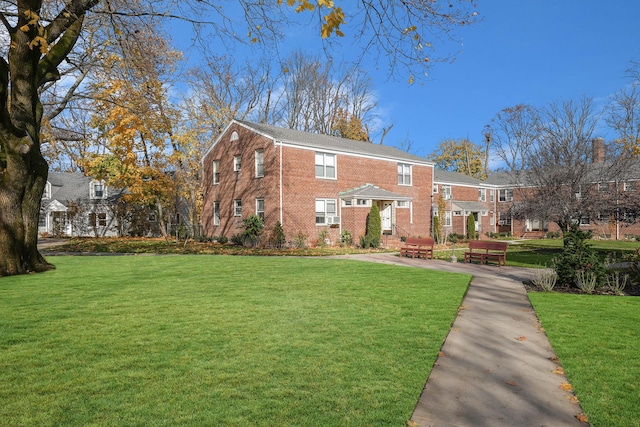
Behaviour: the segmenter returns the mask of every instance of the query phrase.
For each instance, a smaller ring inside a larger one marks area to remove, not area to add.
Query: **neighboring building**
[[[441,197],[445,203],[445,216],[441,220],[441,224],[446,234],[455,233],[461,235],[467,235],[467,218],[472,215],[475,221],[475,230],[480,238],[486,237],[487,233],[495,233],[499,231],[496,195],[498,191],[497,187],[472,177],[457,172],[434,170],[433,203],[434,215],[438,213],[438,201]]]
[[[278,220],[282,225],[288,240],[304,234],[310,242],[324,237],[334,244],[339,242],[342,231],[350,232],[356,244],[365,233],[367,216],[374,203],[381,211],[382,231],[388,244],[403,236],[427,236],[431,234],[433,163],[422,158],[388,146],[280,128],[264,124],[235,120],[229,124],[203,157],[203,230],[205,235],[230,237],[241,232],[244,218],[253,213],[263,218],[267,234]]]
[[[114,213],[114,208],[122,193],[108,186],[102,181],[87,177],[80,173],[64,173],[50,172],[43,194],[39,222],[39,234],[57,236],[117,236],[117,224]]]
[[[532,187],[522,183],[517,184],[507,173],[494,173],[483,181],[455,172],[435,170],[431,162],[391,147],[243,121],[233,120],[203,157],[203,230],[205,237],[224,236],[228,238],[242,232],[243,221],[248,215],[255,214],[263,218],[267,235],[278,220],[282,224],[289,242],[304,235],[310,244],[322,238],[337,244],[343,231],[349,231],[357,244],[365,233],[367,216],[373,203],[380,209],[384,237],[382,241],[388,245],[398,244],[401,236],[432,236],[432,217],[438,214],[438,200],[443,199],[445,204],[444,217],[440,221],[446,234],[466,235],[468,216],[474,216],[478,237],[485,238],[496,233],[508,233],[517,237],[544,237],[547,232],[559,230],[557,225],[546,218],[529,218],[522,214],[522,207]],[[640,161],[636,163],[615,180],[594,179],[589,190],[608,194],[609,202],[593,218],[583,217],[576,220],[581,229],[592,230],[595,235],[617,239],[640,236],[640,224],[637,220],[639,201]],[[595,140],[593,152],[593,168],[604,171],[603,141]]]

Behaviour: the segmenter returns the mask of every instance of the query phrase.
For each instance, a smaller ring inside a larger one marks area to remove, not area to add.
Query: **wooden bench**
[[[432,259],[433,255],[434,239],[430,237],[426,238],[412,238],[408,237],[404,243],[400,250],[400,256],[411,256],[411,258],[426,258]]]
[[[506,265],[506,253],[508,244],[505,242],[470,240],[469,245],[469,251],[464,253],[464,262],[478,262],[481,264],[485,264],[491,261],[497,262],[500,265]]]

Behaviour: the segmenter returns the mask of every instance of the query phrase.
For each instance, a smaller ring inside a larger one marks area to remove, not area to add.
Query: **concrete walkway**
[[[569,426],[584,427],[589,425],[577,418],[582,412],[558,363],[552,348],[527,297],[522,281],[531,277],[531,270],[510,267],[486,266],[432,260],[401,258],[394,254],[349,255],[353,259],[472,274],[473,278],[458,314],[447,337],[408,425],[415,427],[508,427],[558,427]]]

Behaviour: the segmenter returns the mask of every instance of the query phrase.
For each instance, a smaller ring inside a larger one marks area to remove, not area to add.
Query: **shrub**
[[[308,245],[306,244],[307,236],[301,232],[297,232],[299,233],[294,237],[294,241],[293,243],[296,248],[304,248]]]
[[[558,276],[558,285],[573,287],[585,285],[590,286],[590,281],[595,280],[595,286],[602,282],[605,272],[604,264],[599,258],[597,253],[587,241],[591,236],[591,231],[580,231],[577,225],[573,225],[570,230],[565,233],[564,240],[564,248],[562,252],[554,258],[555,270]],[[577,283],[578,278],[576,272],[581,271],[581,278],[586,282],[581,284]]]
[[[228,241],[227,237],[223,236],[220,236],[216,239],[218,243],[222,244],[226,244]]]
[[[242,234],[243,241],[242,244],[248,246],[257,246],[259,241],[259,237],[264,227],[262,218],[257,215],[253,214],[243,220],[243,224],[244,230]]]
[[[242,246],[244,243],[244,238],[242,234],[233,234],[230,239],[231,243],[235,245]]]
[[[614,292],[617,295],[623,295],[629,276],[626,274],[621,274],[621,272],[617,270],[606,276],[606,282],[610,290]]]
[[[324,229],[319,232],[318,236],[318,240],[316,246],[320,247],[324,247],[327,246],[328,242],[327,241],[329,237],[329,233],[328,230]]]
[[[544,268],[535,270],[534,275],[533,283],[544,291],[547,292],[551,292],[555,286],[557,281],[557,273],[552,269],[548,268]]]
[[[470,241],[472,239],[476,239],[475,220],[474,215],[469,215],[467,218],[467,237]]]
[[[348,230],[343,230],[341,234],[340,240],[341,246],[352,246],[353,244],[353,238],[351,234]]]
[[[440,243],[441,228],[439,216],[435,216],[434,218],[433,216],[433,232],[436,243]]]
[[[364,242],[361,241],[361,247],[366,248],[370,247],[372,248],[376,248],[380,246],[380,241],[381,237],[382,229],[380,214],[377,204],[373,204],[367,218],[367,222],[366,233],[365,237]]]
[[[285,246],[286,242],[286,238],[281,222],[277,221],[274,226],[269,241],[270,245],[275,248],[281,248]]]

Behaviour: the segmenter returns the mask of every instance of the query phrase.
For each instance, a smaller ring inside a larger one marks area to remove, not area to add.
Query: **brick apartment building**
[[[242,231],[242,220],[252,213],[263,218],[266,230],[271,230],[277,221],[281,223],[288,241],[299,235],[305,235],[310,243],[323,235],[333,244],[339,242],[342,231],[349,231],[356,243],[365,233],[367,216],[373,203],[377,205],[381,213],[382,227],[387,242],[400,236],[427,236],[431,234],[433,163],[419,157],[388,146],[275,127],[270,125],[234,120],[229,124],[203,157],[203,231],[206,236],[224,236],[228,238]]]
[[[380,209],[385,244],[397,244],[400,236],[432,236],[432,216],[437,215],[439,198],[445,200],[445,215],[441,222],[446,233],[466,234],[467,218],[473,214],[479,238],[486,238],[489,233],[507,233],[519,237],[543,237],[547,231],[558,231],[557,225],[544,218],[523,218],[514,214],[514,207],[528,196],[526,186],[515,184],[508,174],[495,173],[483,181],[455,172],[435,170],[432,162],[391,147],[243,121],[233,120],[203,157],[204,181],[203,231],[205,235],[230,237],[242,231],[243,219],[252,213],[263,217],[266,230],[271,230],[277,221],[281,223],[290,242],[298,234],[306,235],[309,244],[324,234],[332,244],[339,242],[342,231],[349,231],[356,243],[366,230],[366,218],[374,202]],[[640,223],[603,216],[596,218],[580,218],[580,227],[603,237],[620,238],[640,235]],[[634,192],[640,176],[640,164],[626,172],[626,179],[592,185],[620,195],[619,201]],[[594,163],[603,162],[602,153],[594,149]]]

